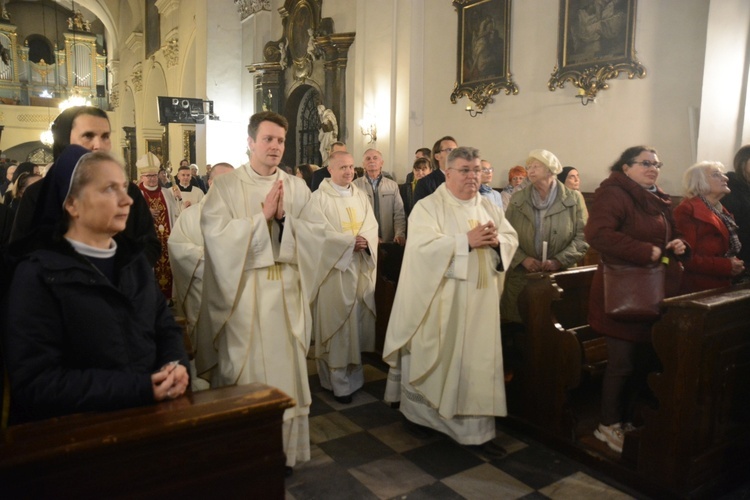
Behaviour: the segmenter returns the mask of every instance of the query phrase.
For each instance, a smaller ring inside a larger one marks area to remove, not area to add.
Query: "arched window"
[[[35,34],[34,35],[30,35],[26,38],[26,42],[29,48],[29,59],[33,62],[38,64],[43,59],[47,65],[55,64],[55,62],[51,43],[47,38],[41,35]]]

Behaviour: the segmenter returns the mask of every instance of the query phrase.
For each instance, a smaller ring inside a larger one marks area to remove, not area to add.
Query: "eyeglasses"
[[[447,148],[439,150],[439,152],[444,152],[448,153],[452,152],[452,151],[457,148]]]
[[[652,168],[661,169],[663,165],[663,163],[662,162],[640,161],[633,161],[632,164],[638,164],[642,165],[645,169]]]
[[[486,173],[490,173],[494,172],[494,168],[490,167],[491,168],[482,168],[482,172],[486,174]]]
[[[480,176],[482,172],[482,170],[478,168],[477,169],[463,168],[459,169],[453,168],[449,168],[458,172],[463,176],[468,176],[470,173],[475,175],[476,176]]]
[[[158,176],[157,174],[142,174],[143,177],[150,178],[154,178]]]

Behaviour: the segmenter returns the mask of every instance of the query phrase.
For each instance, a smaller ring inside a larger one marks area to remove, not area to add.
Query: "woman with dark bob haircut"
[[[83,155],[76,165],[64,203],[64,214],[55,231],[40,247],[19,263],[14,275],[5,324],[4,349],[11,388],[11,421],[15,423],[89,411],[107,411],[149,404],[183,395],[189,382],[187,357],[181,333],[157,285],[153,271],[144,254],[142,246],[122,235],[133,201],[126,191],[130,182],[125,176],[123,166],[108,153],[95,152]]]
[[[671,210],[671,199],[656,184],[662,165],[655,149],[645,146],[635,146],[625,150],[611,168],[611,174],[596,189],[584,233],[590,246],[598,250],[604,263],[646,267],[669,258],[673,267],[678,264],[675,259],[687,257],[688,245],[678,237]],[[623,433],[631,429],[636,398],[645,387],[646,376],[652,368],[658,368],[658,361],[651,345],[651,327],[654,321],[628,322],[614,319],[605,313],[603,268],[601,262],[595,273],[590,292],[589,323],[595,331],[607,337],[608,361],[602,387],[602,412],[600,424],[593,434],[613,450],[621,452],[624,438]]]

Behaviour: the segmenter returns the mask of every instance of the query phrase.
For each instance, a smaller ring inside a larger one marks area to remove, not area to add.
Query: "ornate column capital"
[[[271,9],[270,0],[234,0],[235,5],[237,5],[242,21],[256,13],[264,10],[269,12]]]

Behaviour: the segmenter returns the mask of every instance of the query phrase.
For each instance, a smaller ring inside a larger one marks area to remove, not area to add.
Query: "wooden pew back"
[[[4,498],[121,498],[209,497],[221,492],[231,497],[284,498],[284,456],[282,448],[281,425],[283,411],[295,403],[279,390],[258,383],[203,391],[155,405],[112,412],[74,415],[10,427],[2,433],[0,445],[0,482]]]

